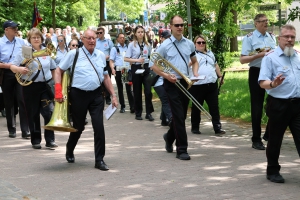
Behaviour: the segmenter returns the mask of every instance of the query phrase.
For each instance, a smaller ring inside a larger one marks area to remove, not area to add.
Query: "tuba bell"
[[[52,59],[54,59],[56,55],[56,51],[54,46],[52,43],[48,43],[45,49],[38,51],[32,53],[32,57],[34,58],[24,59],[20,65],[25,67],[29,69],[29,72],[26,74],[25,75],[18,72],[15,75],[16,78],[19,84],[23,86],[27,86],[31,84],[32,83],[32,79],[34,75],[35,74],[40,70],[42,69],[42,66],[38,59],[35,58],[45,56],[51,56]]]
[[[69,70],[65,71],[62,80],[62,90],[64,101],[61,103],[55,103],[54,111],[53,112],[51,118],[49,122],[46,126],[43,126],[44,129],[56,131],[69,132],[75,132],[78,130],[74,128],[70,125],[69,115],[70,117],[69,108],[68,89],[69,81],[70,83],[70,79]]]

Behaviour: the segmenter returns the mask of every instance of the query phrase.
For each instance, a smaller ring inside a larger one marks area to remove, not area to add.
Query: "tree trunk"
[[[54,15],[56,15],[55,11],[56,7],[56,0],[52,0],[52,26],[55,31],[56,25],[56,16]]]
[[[105,18],[104,14],[106,13],[104,13],[105,9],[105,0],[100,0],[100,23],[102,21],[106,21]]]
[[[238,43],[237,36],[236,36],[232,38],[230,38],[230,52],[238,51]],[[235,10],[231,10],[231,12],[233,15],[233,23],[236,24],[237,24],[237,11]]]

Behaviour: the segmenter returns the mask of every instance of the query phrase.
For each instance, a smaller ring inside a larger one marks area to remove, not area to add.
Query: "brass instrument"
[[[24,66],[29,69],[29,72],[26,74],[25,75],[18,72],[15,75],[16,78],[19,84],[23,86],[27,86],[31,84],[32,82],[31,80],[33,75],[37,73],[37,71],[42,69],[42,66],[38,59],[36,59],[34,58],[45,56],[51,56],[52,59],[55,59],[56,53],[56,51],[54,46],[52,43],[48,43],[46,48],[42,50],[31,53],[33,58],[29,59],[24,59],[21,64],[21,66]]]
[[[192,81],[178,70],[178,69],[165,59],[159,54],[155,52],[151,54],[150,59],[150,60],[154,63],[164,72],[168,74],[172,74],[170,72],[172,68],[177,74],[178,74],[186,81],[188,85],[187,89],[180,83],[178,79],[177,80],[175,84],[193,103],[209,120],[212,120],[211,114],[207,112],[201,105],[187,90],[193,85],[194,81]]]
[[[69,107],[68,90],[68,86],[70,81],[70,77],[68,69],[66,72],[65,70],[62,80],[62,92],[64,100],[62,103],[55,103],[54,111],[53,112],[51,118],[49,122],[46,126],[43,127],[44,129],[56,131],[71,132],[75,132],[78,130],[71,126],[69,119],[70,114],[69,111]]]
[[[249,53],[249,56],[255,55],[264,51],[268,51],[267,52],[271,50],[271,47],[265,47],[263,48],[258,48],[253,51]]]

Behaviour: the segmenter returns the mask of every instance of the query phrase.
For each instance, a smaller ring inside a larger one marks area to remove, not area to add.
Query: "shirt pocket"
[[[290,82],[290,76],[289,76],[291,71],[290,67],[284,66],[279,66],[281,67],[277,67],[277,75],[282,74],[283,77],[285,77],[285,80],[283,81]]]

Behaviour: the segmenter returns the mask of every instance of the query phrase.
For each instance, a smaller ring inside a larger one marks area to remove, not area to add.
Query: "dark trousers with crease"
[[[131,65],[133,88],[134,98],[135,112],[136,116],[141,116],[142,114],[143,109],[142,100],[142,85],[144,85],[144,90],[146,109],[146,114],[151,114],[154,110],[152,102],[152,97],[151,86],[150,82],[149,82],[146,80],[148,75],[147,72],[149,69],[147,64],[144,65],[145,71],[147,73],[143,74],[136,74],[134,73],[138,70],[136,69],[141,69],[141,65],[140,64],[138,65],[133,64]]]
[[[116,82],[118,90],[118,94],[119,100],[121,106],[121,110],[123,108],[125,108],[125,103],[123,91],[123,83],[121,79],[121,71],[116,71]],[[130,110],[134,110],[134,100],[131,91],[131,87],[130,85],[125,83],[126,91],[130,108]]]
[[[195,99],[203,106],[204,100],[207,104],[209,109],[209,112],[212,117],[212,122],[214,131],[217,131],[221,129],[220,114],[219,114],[218,93],[218,85],[217,81],[214,83],[210,83],[198,85],[193,85],[190,90],[190,92]],[[200,120],[201,122],[201,113],[199,109],[193,104],[192,103],[191,116],[191,123],[193,131],[195,129],[199,130]]]
[[[293,138],[299,155],[300,157],[300,99],[294,100],[281,99],[275,98],[271,96],[267,96],[267,105],[266,107],[267,115],[269,118],[268,124],[269,132],[269,136],[266,153],[267,159],[267,174],[270,175],[279,173],[281,167],[278,161],[280,153],[280,150],[284,134],[288,126],[293,136]]]
[[[1,87],[3,92],[5,111],[6,111],[6,115],[7,127],[9,132],[16,132],[16,116],[18,113],[18,108],[19,106],[19,111],[20,127],[22,132],[24,133],[29,132],[29,128],[28,113],[26,113],[24,98],[24,96],[22,92],[22,87],[17,81],[15,75],[11,70],[5,68],[4,73],[3,82]]]
[[[69,151],[73,152],[84,129],[85,124],[85,120],[88,110],[91,117],[92,126],[94,131],[94,143],[95,161],[97,162],[102,161],[105,155],[105,134],[103,122],[103,113],[104,105],[103,96],[101,95],[101,91],[100,87],[93,91],[85,91],[75,88],[71,88],[69,96],[70,96],[71,105],[70,107],[72,115],[73,127],[79,131],[70,133],[68,141],[66,145]]]
[[[187,151],[188,144],[187,139],[187,135],[186,131],[185,122],[189,100],[187,96],[183,94],[183,92],[174,84],[165,79],[164,80],[164,86],[168,99],[172,114],[172,124],[169,129],[167,133],[167,140],[171,143],[173,143],[175,139],[176,140],[175,144],[177,148],[177,154],[186,153]],[[187,83],[182,79],[181,78],[180,82],[183,86],[187,87]]]
[[[22,87],[26,109],[28,116],[29,126],[31,134],[31,141],[32,145],[36,144],[40,144],[42,139],[42,135],[40,119],[40,113],[44,119],[44,125],[48,124],[51,118],[53,109],[53,103],[49,93],[48,87],[46,82],[34,82],[29,85]],[[46,143],[54,142],[55,140],[54,131],[44,129],[44,136]]]
[[[159,97],[162,104],[160,119],[164,122],[169,121],[171,120],[172,116],[171,110],[169,104],[167,95],[163,85],[158,86],[154,87],[155,92],[157,93]]]
[[[252,138],[252,142],[260,142],[261,140],[261,122],[263,111],[264,100],[265,94],[265,89],[263,89],[259,86],[258,81],[259,74],[260,70],[260,68],[254,67],[250,67],[249,72],[249,81],[248,79],[250,93],[251,103],[251,112],[252,128],[253,134]]]
[[[110,94],[106,88],[105,87],[103,83],[103,87],[105,88],[105,96],[107,101],[108,101],[112,100],[110,98]],[[109,63],[109,61],[106,61],[106,68],[108,72],[109,76],[110,78],[112,73]]]

